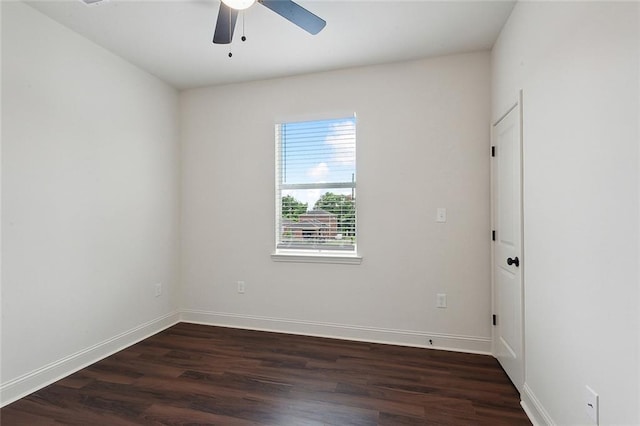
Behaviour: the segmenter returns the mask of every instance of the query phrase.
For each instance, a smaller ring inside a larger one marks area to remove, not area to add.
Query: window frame
[[[298,247],[291,248],[281,247],[282,240],[281,236],[282,222],[282,205],[283,191],[289,190],[312,189],[321,189],[325,190],[350,188],[355,192],[357,188],[357,181],[354,176],[357,171],[357,138],[355,144],[356,166],[352,182],[337,182],[325,183],[321,182],[305,183],[282,183],[283,171],[282,164],[283,141],[280,135],[281,125],[306,122],[335,120],[336,121],[343,119],[353,120],[356,126],[355,134],[357,135],[357,115],[352,112],[345,114],[332,114],[328,116],[278,120],[274,124],[275,154],[275,207],[274,251],[271,255],[272,261],[285,262],[357,264],[361,263],[362,259],[358,251],[358,212],[357,201],[355,205],[354,226],[355,241],[351,250],[340,249],[330,249],[328,245],[324,246],[320,245],[302,248]]]

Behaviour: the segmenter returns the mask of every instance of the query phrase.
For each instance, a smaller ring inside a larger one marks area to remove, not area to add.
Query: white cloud
[[[355,122],[351,121],[345,121],[332,124],[331,131],[324,142],[333,148],[334,152],[333,160],[339,164],[345,166],[350,166],[355,165],[356,150],[355,145]]]
[[[313,179],[318,182],[323,182],[329,174],[330,171],[328,165],[323,162],[307,171],[307,175]]]

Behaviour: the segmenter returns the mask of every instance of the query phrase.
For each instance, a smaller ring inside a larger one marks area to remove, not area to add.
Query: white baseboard
[[[521,405],[534,426],[551,426],[556,425],[526,382],[523,386],[523,391],[521,397]]]
[[[0,407],[4,406],[21,398],[96,362],[167,328],[179,322],[180,316],[178,312],[174,312],[143,324],[97,344],[58,360],[0,385]]]
[[[426,348],[491,355],[491,339],[487,337],[466,336],[368,327],[308,321],[246,315],[194,310],[183,310],[181,314],[181,320],[185,322],[208,325],[305,335],[330,338]],[[429,344],[430,339],[433,343]]]

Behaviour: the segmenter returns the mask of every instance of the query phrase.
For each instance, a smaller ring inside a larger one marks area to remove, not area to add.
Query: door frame
[[[513,104],[494,122],[490,125],[490,143],[493,150],[494,134],[494,128],[499,123],[511,112],[517,108],[519,113],[520,171],[520,205],[518,209],[520,216],[520,244],[521,264],[519,270],[521,277],[521,294],[520,298],[521,310],[521,331],[520,329],[522,354],[521,355],[522,381],[521,388],[526,382],[526,376],[525,323],[525,277],[526,257],[524,251],[524,201],[525,197],[524,190],[524,148],[523,125],[523,90],[519,90],[517,101]],[[492,321],[498,310],[496,301],[497,293],[496,289],[495,252],[495,242],[491,240],[491,297]],[[491,228],[492,232],[496,230],[495,217],[496,204],[495,190],[496,172],[495,162],[491,160],[490,177]],[[496,357],[496,347],[497,329],[494,323],[491,328],[491,351],[493,356]],[[523,390],[514,383],[514,385],[522,395]]]

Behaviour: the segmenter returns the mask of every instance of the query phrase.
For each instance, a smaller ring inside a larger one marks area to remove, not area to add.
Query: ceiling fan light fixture
[[[256,0],[222,0],[223,3],[229,7],[236,10],[244,10],[248,8],[254,4]]]
[[[218,44],[227,44],[231,43],[236,22],[240,11],[249,7],[257,2],[309,33],[313,35],[317,34],[326,26],[326,22],[308,10],[298,4],[293,0],[221,0],[213,38],[213,43]]]

